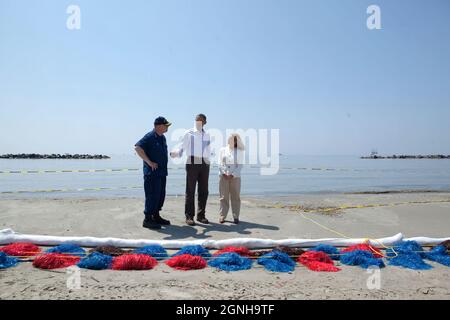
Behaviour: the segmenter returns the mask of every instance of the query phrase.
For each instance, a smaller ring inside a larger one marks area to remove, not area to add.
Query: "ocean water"
[[[394,160],[384,159],[373,160],[361,159],[357,156],[280,156],[280,171],[275,175],[265,176],[260,174],[260,169],[258,165],[245,166],[242,172],[242,195],[290,195],[295,194],[401,190],[450,190],[450,160]],[[0,198],[29,198],[44,197],[48,198],[77,197],[143,197],[142,161],[135,155],[117,155],[105,160],[18,160],[0,159],[0,171],[47,170],[135,169],[131,171],[119,171],[72,173],[0,173]],[[185,188],[185,175],[184,166],[169,162],[169,171],[167,190],[167,195],[183,195]],[[210,195],[218,195],[218,168],[212,165],[210,175]]]

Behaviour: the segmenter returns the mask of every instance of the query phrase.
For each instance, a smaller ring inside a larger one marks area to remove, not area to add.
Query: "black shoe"
[[[161,225],[156,222],[152,219],[145,219],[143,222],[143,226],[144,228],[153,229],[161,229]]]
[[[156,217],[155,215],[154,221],[159,224],[162,225],[169,225],[171,224],[169,220],[163,219],[161,216],[157,215]]]
[[[192,218],[188,218],[187,217],[186,222],[189,226],[195,226],[195,223],[193,219]]]
[[[234,219],[234,224],[239,224],[239,219],[234,218],[236,219]]]
[[[197,218],[197,221],[204,224],[209,224],[208,218],[207,220],[205,217],[199,217],[201,218]]]

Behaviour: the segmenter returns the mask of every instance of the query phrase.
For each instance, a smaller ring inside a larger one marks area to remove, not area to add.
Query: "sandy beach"
[[[422,236],[437,237],[449,237],[450,215],[450,193],[443,192],[363,194],[325,194],[273,197],[243,197],[240,225],[218,223],[218,197],[211,197],[206,212],[211,224],[191,227],[184,224],[184,197],[167,197],[162,216],[172,220],[172,225],[157,231],[142,228],[142,211],[143,199],[133,198],[105,199],[62,199],[0,200],[0,229],[11,228],[20,233],[54,235],[61,235],[161,239],[225,239],[238,237],[268,238],[272,239],[340,237],[328,230],[306,219],[305,216],[348,237],[376,238],[391,236],[401,231],[406,237]],[[81,270],[81,289],[71,290],[66,287],[67,275],[65,270],[44,271],[33,268],[30,263],[23,263],[16,267],[0,271],[0,299],[346,299],[450,299],[450,273],[447,267],[431,262],[433,270],[417,271],[390,266],[381,270],[381,289],[369,289],[367,283],[370,273],[358,267],[342,266],[342,271],[335,273],[319,273],[310,271],[299,265],[294,272],[286,274],[268,272],[256,264],[251,270],[229,273],[209,268],[198,271],[176,271],[161,263],[152,271],[101,271]],[[302,215],[296,210],[296,206],[313,211]],[[358,208],[338,209],[343,206]]]

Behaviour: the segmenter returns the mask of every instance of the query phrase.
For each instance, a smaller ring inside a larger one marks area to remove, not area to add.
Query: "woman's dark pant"
[[[205,212],[208,195],[208,183],[209,177],[210,165],[204,162],[200,164],[191,163],[186,165],[186,183],[185,206],[185,214],[187,219],[193,219],[195,214],[195,193],[197,182],[198,184],[198,198],[197,219],[201,218],[205,218]]]
[[[153,217],[159,214],[159,212],[162,208],[165,200],[166,190],[166,176],[155,176],[145,175],[144,178],[145,203],[145,208],[144,212],[146,219]]]

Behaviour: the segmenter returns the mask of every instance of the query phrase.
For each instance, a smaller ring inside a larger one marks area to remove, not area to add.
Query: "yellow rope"
[[[271,205],[264,205],[260,207],[267,208],[288,209],[293,211],[297,211],[301,210],[307,213],[315,213],[335,211],[339,210],[352,209],[372,208],[379,207],[384,207],[397,206],[411,204],[421,204],[442,203],[446,203],[450,202],[450,199],[445,199],[441,200],[437,200],[417,201],[401,202],[391,203],[367,204],[343,205],[334,207],[316,208],[310,209],[302,207],[299,205],[286,205],[278,203]]]
[[[347,239],[351,239],[352,238],[340,232],[330,228],[310,218],[305,216],[303,212],[299,211],[300,215],[305,219],[310,221],[322,228],[326,230],[336,234]],[[394,254],[394,257],[389,257],[384,254],[380,252],[376,252],[375,250],[371,248],[371,250],[375,253],[381,254],[384,258],[393,258],[398,256],[398,255],[394,249],[394,247],[390,247],[386,246],[380,241],[376,239],[367,238],[362,242],[370,245],[371,240],[372,241],[378,243],[385,249],[391,249]]]

